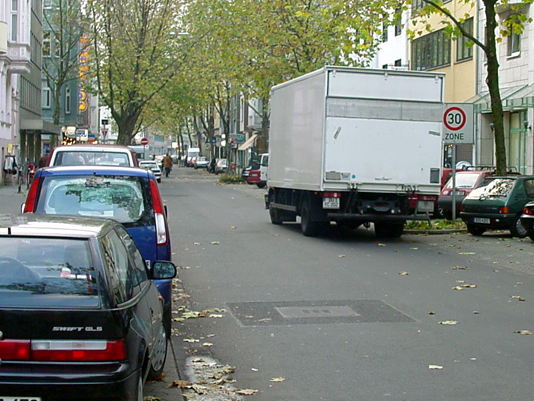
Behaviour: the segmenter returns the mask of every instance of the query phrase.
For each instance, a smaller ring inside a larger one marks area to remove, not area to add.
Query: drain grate
[[[383,302],[379,300],[334,300],[330,301],[305,301],[283,302],[256,302],[234,303],[228,304],[229,310],[238,319],[240,323],[246,326],[290,325],[299,324],[359,323],[370,322],[414,322],[409,317]]]

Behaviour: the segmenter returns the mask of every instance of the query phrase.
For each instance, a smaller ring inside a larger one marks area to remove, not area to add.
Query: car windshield
[[[100,305],[100,277],[93,264],[87,240],[23,237],[9,236],[0,238],[0,295],[0,307],[6,306],[29,307],[96,307]]]
[[[130,166],[128,155],[126,153],[114,152],[102,152],[80,151],[62,151],[57,153],[54,163],[55,166],[89,165],[125,166]]]
[[[50,215],[59,214],[89,216],[111,218],[121,223],[131,223],[139,221],[145,213],[147,207],[141,178],[128,176],[94,176],[50,176],[45,178],[42,185],[36,212]]]
[[[475,199],[482,200],[486,198],[504,198],[508,196],[511,192],[517,180],[504,178],[499,178],[493,180],[485,186],[480,187],[474,190],[468,195],[468,199]]]
[[[461,174],[457,174],[456,177],[456,188],[473,188],[475,185],[480,175],[479,173],[465,173]],[[447,182],[446,186],[448,189],[452,189],[453,185],[453,181],[451,177]]]

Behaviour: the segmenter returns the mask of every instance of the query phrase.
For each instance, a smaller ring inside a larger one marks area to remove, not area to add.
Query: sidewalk
[[[178,370],[175,349],[176,345],[172,344],[175,342],[172,337],[168,347],[166,363],[160,380],[154,381],[147,381],[144,390],[144,397],[146,401],[178,401],[183,399],[181,391],[177,385],[177,381],[181,380]]]
[[[16,215],[21,213],[21,206],[24,202],[26,198],[27,191],[25,185],[21,188],[21,192],[18,194],[18,186],[14,184],[9,184],[7,185],[0,185],[0,213],[5,214],[12,214]]]

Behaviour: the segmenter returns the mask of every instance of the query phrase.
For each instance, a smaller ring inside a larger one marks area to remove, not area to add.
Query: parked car
[[[158,183],[161,183],[162,170],[156,160],[142,160],[140,161],[139,162],[139,167],[144,168],[144,169],[152,172]]]
[[[195,169],[202,168],[206,168],[209,164],[209,160],[205,157],[199,156],[201,157],[197,157],[194,161],[194,167]]]
[[[495,177],[486,185],[475,189],[462,201],[462,211],[460,215],[462,219],[466,224],[469,232],[474,235],[481,235],[486,231],[490,229],[509,229],[513,236],[525,237],[527,232],[520,219],[525,204],[534,200],[534,176],[526,176],[514,175],[512,176]]]
[[[0,399],[5,400],[109,401],[113,400],[142,401],[145,376],[156,377],[161,375],[166,357],[168,338],[162,320],[163,306],[152,279],[170,279],[176,275],[176,268],[171,262],[163,261],[154,262],[148,269],[129,235],[119,223],[104,219],[25,215],[0,219],[0,319],[2,323],[0,347]]]
[[[165,208],[161,199],[155,177],[151,172],[136,168],[93,166],[74,166],[70,167],[54,167],[38,170],[29,190],[23,212],[47,215],[67,215],[101,217],[114,219],[123,225],[131,236],[149,267],[158,260],[171,260],[171,246]],[[164,321],[169,333],[171,328],[172,285],[171,280],[157,280],[156,284],[165,300]]]
[[[248,175],[246,178],[246,182],[251,185],[256,185],[260,188],[264,188],[266,185],[266,181],[262,181],[261,176],[262,172],[259,168],[254,170],[249,170]]]
[[[56,147],[51,153],[48,160],[47,166],[93,165],[118,166],[127,166],[134,167],[139,165],[135,152],[127,146],[111,145],[75,144]]]
[[[463,200],[473,189],[478,187],[483,183],[485,178],[493,174],[492,170],[465,170],[456,172],[456,181],[455,194],[456,210],[459,211]],[[440,215],[449,219],[452,217],[453,187],[453,179],[451,176],[441,190],[438,200],[438,208]]]
[[[227,159],[217,159],[215,167],[215,174],[226,173],[228,169],[228,164]]]
[[[534,202],[528,202],[524,207],[521,217],[521,221],[522,225],[526,228],[527,234],[534,242]]]

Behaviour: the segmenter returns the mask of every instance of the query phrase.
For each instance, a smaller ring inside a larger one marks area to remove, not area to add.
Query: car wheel
[[[160,327],[160,331],[156,339],[155,338],[154,346],[150,360],[150,367],[148,375],[148,379],[153,379],[159,377],[162,373],[165,365],[168,343],[165,327],[164,329],[163,323]]]
[[[158,178],[157,181],[159,183],[161,183],[161,178]]]
[[[266,184],[265,182],[261,182],[256,184],[258,188],[263,188],[267,185]]]
[[[485,228],[477,226],[471,224],[467,224],[467,231],[471,234],[475,236],[480,236],[486,231]]]
[[[510,229],[512,236],[522,238],[526,237],[528,233],[526,228],[523,225],[519,217],[517,217],[513,225]]]

